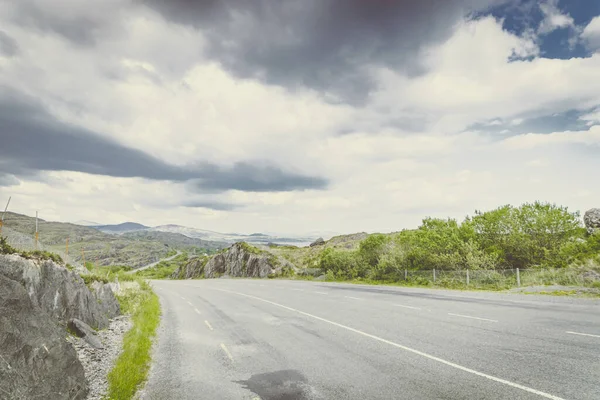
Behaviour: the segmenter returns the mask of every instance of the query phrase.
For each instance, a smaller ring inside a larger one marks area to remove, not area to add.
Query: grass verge
[[[125,335],[123,341],[123,350],[108,376],[109,389],[106,398],[113,400],[127,400],[133,398],[139,387],[146,381],[148,372],[150,367],[152,342],[159,324],[161,312],[159,300],[147,282],[139,279],[140,290],[132,290],[121,296],[118,296],[123,313],[131,314],[133,326]]]

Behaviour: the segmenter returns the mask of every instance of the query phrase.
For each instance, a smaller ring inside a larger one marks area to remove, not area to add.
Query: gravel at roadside
[[[106,393],[108,388],[107,376],[114,364],[122,349],[122,342],[124,334],[130,329],[132,325],[129,316],[125,315],[114,318],[107,329],[98,332],[98,336],[105,348],[101,349],[94,349],[81,338],[70,336],[68,340],[72,343],[77,352],[79,359],[83,366],[90,390],[88,395],[87,400],[101,400]]]

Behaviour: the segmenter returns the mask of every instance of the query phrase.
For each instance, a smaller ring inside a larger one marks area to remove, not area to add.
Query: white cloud
[[[305,89],[288,90],[234,77],[219,65],[203,58],[204,39],[196,30],[166,23],[151,12],[141,13],[127,20],[117,38],[109,35],[94,48],[75,48],[57,35],[43,35],[9,24],[6,28],[26,52],[1,64],[0,83],[14,85],[40,99],[61,119],[84,126],[170,162],[180,165],[207,161],[226,165],[241,160],[263,162],[331,178],[328,190],[281,193],[254,193],[231,191],[220,194],[191,195],[184,184],[59,172],[44,174],[43,180],[25,179],[18,185],[0,187],[0,199],[13,195],[13,209],[30,215],[40,208],[47,219],[98,221],[105,224],[131,220],[152,225],[175,223],[220,231],[387,231],[416,226],[424,215],[461,218],[474,210],[539,199],[561,203],[577,209],[591,208],[600,196],[600,188],[589,184],[589,172],[600,169],[598,157],[599,127],[590,127],[588,131],[521,135],[502,140],[468,130],[475,123],[521,125],[525,115],[546,110],[547,114],[600,105],[600,55],[556,61],[539,57],[539,49],[531,32],[518,36],[503,30],[500,21],[490,17],[460,23],[448,41],[422,51],[428,72],[412,78],[387,69],[369,66],[381,87],[364,107],[327,103],[316,92]],[[180,206],[191,199],[236,204],[242,206],[230,212]],[[581,119],[595,122],[598,113],[590,113]]]
[[[573,18],[568,14],[563,13],[558,7],[558,0],[548,0],[540,2],[539,6],[544,17],[539,26],[538,31],[539,34],[547,34],[557,29],[561,29],[575,26]]]
[[[600,16],[595,16],[590,22],[584,29],[582,33],[581,32],[581,37],[592,50],[600,50]]]

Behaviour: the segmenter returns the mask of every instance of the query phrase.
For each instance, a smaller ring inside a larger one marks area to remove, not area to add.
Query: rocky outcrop
[[[72,345],[65,341],[66,333],[62,327],[33,301],[24,286],[18,282],[0,274],[0,356],[0,399],[85,399],[88,389],[83,368]]]
[[[323,238],[319,238],[317,239],[308,246],[313,247],[322,245],[326,244],[325,240]]]
[[[71,344],[65,341],[67,334],[66,325],[71,320],[77,319],[95,328],[107,328],[110,319],[120,313],[119,305],[109,286],[99,283],[93,285],[95,290],[90,290],[79,275],[51,261],[26,259],[18,255],[0,255],[0,356],[0,398],[9,393],[8,398],[23,399],[35,398],[54,399],[84,399],[88,390],[85,375],[76,353]]]
[[[587,229],[590,234],[600,230],[600,208],[594,208],[585,212],[584,217],[584,222]]]
[[[79,275],[51,261],[41,261],[25,259],[17,255],[0,255],[0,273],[24,286],[33,303],[64,325],[71,319],[76,318],[97,329],[102,329],[108,327],[109,319],[121,314],[118,303],[109,285],[99,283],[94,285],[95,290],[90,291]]]
[[[268,252],[249,245],[245,243],[236,243],[223,253],[214,256],[206,261],[200,261],[192,260],[184,267],[174,273],[172,277],[176,279],[186,279],[203,277],[206,278],[215,278],[224,276],[237,277],[244,277],[265,278],[271,275],[277,275],[294,268],[290,263]]]
[[[208,257],[201,257],[197,258],[194,258],[188,261],[188,263],[184,266],[179,268],[171,275],[171,279],[191,279],[200,277],[204,277],[204,268],[208,260]]]

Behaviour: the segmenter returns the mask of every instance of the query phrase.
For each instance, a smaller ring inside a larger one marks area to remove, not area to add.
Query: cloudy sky
[[[474,211],[538,200],[554,202],[582,211],[600,204],[600,2],[585,0],[434,0],[418,2],[407,0],[106,0],[94,3],[83,0],[0,0],[0,204],[12,196],[11,210],[59,221],[89,220],[104,223],[135,221],[150,225],[172,223],[219,231],[299,233],[318,232],[393,231],[416,226],[424,216],[463,218]]]

